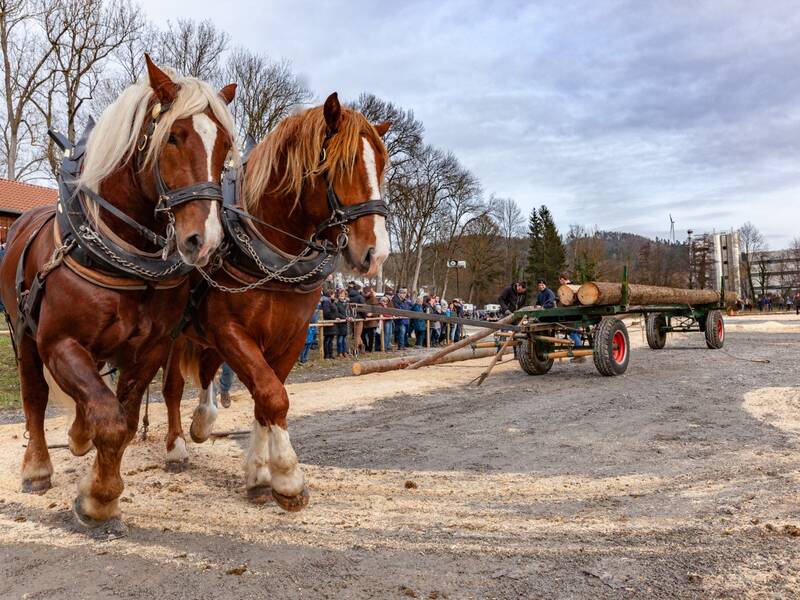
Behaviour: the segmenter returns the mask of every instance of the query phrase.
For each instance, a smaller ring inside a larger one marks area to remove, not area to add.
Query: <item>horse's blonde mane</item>
[[[146,76],[124,90],[117,99],[103,112],[88,139],[82,173],[78,182],[82,186],[98,193],[100,183],[130,158],[136,147],[145,120],[150,118],[153,95],[153,91]],[[233,140],[235,129],[233,118],[225,102],[216,90],[204,81],[191,77],[177,78],[172,69],[163,69],[180,88],[170,109],[162,114],[149,141],[142,166],[150,165],[164,144],[171,128],[176,120],[200,113],[208,107]]]
[[[286,118],[254,148],[248,162],[244,188],[245,207],[252,212],[269,186],[271,191],[288,194],[294,196],[294,207],[298,203],[305,181],[326,171],[332,182],[345,178],[352,178],[356,157],[361,150],[360,139],[365,134],[386,163],[387,159],[386,149],[376,130],[361,113],[342,106],[340,122],[336,133],[327,143],[325,161],[319,162],[327,126],[322,107],[315,107]]]

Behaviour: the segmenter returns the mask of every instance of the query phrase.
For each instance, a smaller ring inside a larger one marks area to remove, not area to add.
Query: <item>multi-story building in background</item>
[[[750,258],[750,276],[756,297],[767,295],[780,295],[784,297],[795,292],[800,289],[800,248],[795,249],[754,252]]]
[[[725,233],[710,233],[695,235],[689,230],[689,284],[690,288],[720,290],[723,283],[726,290],[736,292],[740,297],[743,293],[740,265],[739,236],[738,230]]]

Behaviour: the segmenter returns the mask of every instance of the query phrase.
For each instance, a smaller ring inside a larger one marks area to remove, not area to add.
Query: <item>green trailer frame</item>
[[[540,309],[529,307],[516,311],[518,330],[515,336],[520,343],[517,348],[517,357],[523,370],[532,375],[540,375],[549,371],[555,359],[592,357],[596,367],[601,374],[608,376],[620,375],[626,371],[630,355],[630,340],[622,317],[637,315],[643,318],[648,344],[653,350],[665,347],[667,334],[671,332],[703,332],[709,349],[721,349],[726,335],[723,317],[725,290],[721,289],[718,303],[699,305],[628,305],[627,268],[623,274],[621,304],[610,306],[575,306]],[[568,342],[567,334],[578,332],[584,345],[577,348]]]

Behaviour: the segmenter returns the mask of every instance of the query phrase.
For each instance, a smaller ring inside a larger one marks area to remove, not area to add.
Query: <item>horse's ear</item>
[[[219,94],[222,98],[228,105],[232,103],[235,97],[235,93],[237,88],[237,83],[232,83],[227,85],[220,90]]]
[[[341,107],[338,98],[337,92],[333,92],[325,101],[323,111],[327,126],[329,131],[333,131],[337,129],[339,123],[341,118]]]
[[[380,137],[384,136],[392,126],[392,122],[388,121],[384,121],[384,122],[374,125],[374,127]]]
[[[158,99],[163,104],[168,104],[174,101],[178,92],[178,86],[171,78],[154,64],[149,55],[145,52],[145,60],[147,68],[149,81],[150,85]]]

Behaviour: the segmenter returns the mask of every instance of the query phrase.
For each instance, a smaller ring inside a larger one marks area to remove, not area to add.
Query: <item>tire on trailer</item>
[[[717,310],[713,310],[709,312],[705,322],[705,338],[708,349],[719,349],[723,347],[725,335],[725,325],[721,311]]]
[[[646,317],[646,324],[645,328],[648,345],[652,349],[664,349],[667,338],[667,332],[663,330],[667,325],[666,318],[663,313],[648,313]]]
[[[630,354],[630,341],[625,324],[617,318],[608,317],[601,320],[594,331],[594,352],[593,356],[595,365],[599,373],[605,376],[614,376],[623,374],[627,370]]]
[[[529,341],[518,346],[517,351],[518,361],[522,369],[529,375],[542,375],[547,373],[552,367],[554,359],[544,359],[538,344],[530,339]]]

